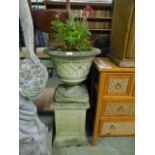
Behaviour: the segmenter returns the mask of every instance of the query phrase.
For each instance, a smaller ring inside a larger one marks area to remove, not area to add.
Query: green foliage
[[[89,38],[91,34],[89,31],[88,24],[86,20],[87,19],[83,19],[79,20],[73,18],[75,17],[71,17],[65,22],[67,23],[64,23],[60,21],[54,21],[52,22],[52,26],[54,27],[56,31],[55,32],[55,38],[61,41],[62,41],[63,45],[63,50],[74,51],[89,51],[90,49],[90,45]]]

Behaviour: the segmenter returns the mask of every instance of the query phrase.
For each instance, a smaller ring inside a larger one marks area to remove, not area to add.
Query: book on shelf
[[[98,18],[111,17],[110,14],[110,10],[105,10],[101,9],[97,10],[93,9],[94,10],[90,10],[92,11],[87,13],[87,18]],[[71,9],[72,12],[75,17],[82,17],[82,15],[83,9]]]
[[[32,9],[33,9],[36,10],[34,9],[46,10],[46,6],[42,5],[33,5],[32,3]]]

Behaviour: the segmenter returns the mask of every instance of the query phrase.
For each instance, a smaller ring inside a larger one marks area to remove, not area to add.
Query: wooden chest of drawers
[[[92,68],[91,92],[90,96],[92,103],[93,105],[94,103],[95,113],[94,125],[93,134],[93,142],[92,140],[93,145],[95,145],[97,141],[97,136],[113,136],[130,135],[134,135],[134,121],[135,109],[134,86],[135,81],[134,78],[134,68],[123,68],[119,67],[111,62],[108,58],[99,58],[99,57],[94,60],[93,70]]]

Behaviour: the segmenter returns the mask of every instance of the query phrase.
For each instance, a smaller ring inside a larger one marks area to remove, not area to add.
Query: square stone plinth
[[[86,115],[86,111],[89,107],[89,103],[59,103],[55,102],[53,103],[55,114],[55,119],[56,133],[53,146],[63,146],[78,145],[82,145],[87,144],[87,140],[85,131]]]

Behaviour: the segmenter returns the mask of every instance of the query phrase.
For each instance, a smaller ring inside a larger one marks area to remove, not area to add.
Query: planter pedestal
[[[86,136],[85,130],[86,116],[86,111],[89,107],[89,99],[87,90],[84,85],[68,86],[67,85],[67,89],[65,85],[60,85],[57,89],[55,95],[55,100],[57,100],[57,96],[60,102],[58,102],[54,101],[53,106],[55,112],[56,132],[56,133],[53,146],[62,146],[79,145],[83,145],[88,143]],[[70,100],[68,95],[69,95],[73,96],[70,98]],[[64,93],[63,95],[60,93]],[[79,100],[75,100],[79,98]],[[65,102],[63,102],[64,99]],[[83,100],[84,102],[81,101]]]
[[[43,51],[50,56],[59,77],[64,83],[63,85],[59,85],[56,90],[53,103],[55,113],[56,135],[54,141],[54,145],[57,146],[80,145],[82,145],[87,144],[87,140],[85,132],[86,115],[86,111],[89,107],[89,97],[87,89],[84,85],[79,83],[81,83],[88,78],[87,77],[87,76],[90,70],[92,62],[95,56],[99,54],[101,50],[92,47],[90,51],[65,51],[67,52],[55,50],[57,49],[55,48],[48,48]]]

